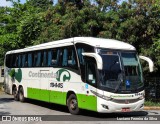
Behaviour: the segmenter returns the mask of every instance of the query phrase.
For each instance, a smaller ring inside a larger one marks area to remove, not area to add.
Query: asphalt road
[[[7,116],[11,117],[13,121],[18,121],[15,119],[19,119],[22,121],[27,121],[27,122],[24,123],[43,123],[44,120],[50,121],[49,123],[53,123],[51,121],[53,121],[57,123],[66,123],[71,124],[76,122],[81,124],[88,123],[86,124],[93,123],[99,124],[104,123],[106,124],[111,123],[120,123],[124,124],[125,123],[133,123],[135,124],[135,119],[137,123],[138,122],[145,124],[153,122],[158,124],[160,122],[156,121],[155,122],[156,118],[160,118],[160,111],[158,110],[150,110],[137,112],[125,113],[117,113],[103,114],[99,114],[95,112],[87,111],[83,110],[80,115],[71,115],[68,111],[67,107],[59,105],[42,102],[34,100],[27,99],[26,103],[22,103],[18,101],[14,101],[13,97],[14,96],[2,93],[0,95],[0,120],[2,120],[2,116],[6,117]],[[149,120],[144,121],[144,119],[148,119],[153,121],[147,121]],[[38,122],[33,122],[33,120],[36,120],[37,118]],[[28,118],[29,120],[30,118],[30,122],[28,122]],[[42,120],[42,122],[40,121],[38,120]],[[140,120],[143,119],[143,121]]]

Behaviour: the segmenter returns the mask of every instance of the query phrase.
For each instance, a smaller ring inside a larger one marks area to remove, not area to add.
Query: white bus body
[[[136,53],[136,49],[132,45],[122,42],[115,40],[98,38],[86,37],[76,37],[74,38],[66,39],[42,44],[22,49],[10,51],[6,53],[5,64],[5,91],[10,94],[13,94],[16,100],[24,101],[24,98],[28,98],[33,99],[54,103],[60,104],[68,106],[69,110],[72,114],[79,114],[79,109],[85,109],[99,112],[103,113],[118,112],[139,111],[143,109],[144,103],[144,86],[142,72],[139,60],[139,58]]]

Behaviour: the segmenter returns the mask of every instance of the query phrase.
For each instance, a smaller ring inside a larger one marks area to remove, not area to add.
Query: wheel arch
[[[68,102],[69,101],[67,101],[70,95],[73,94],[77,97],[76,92],[74,90],[70,90],[67,92],[66,99],[66,106]]]
[[[12,96],[13,94],[13,89],[16,87],[18,89],[16,84],[13,84],[12,87]]]
[[[22,84],[21,86],[20,84],[18,87],[18,91],[21,87],[23,88]]]

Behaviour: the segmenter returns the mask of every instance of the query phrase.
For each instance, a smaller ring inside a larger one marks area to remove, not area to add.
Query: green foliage
[[[147,106],[154,106],[157,107],[155,106],[159,107],[160,106],[160,102],[147,101],[145,101],[144,105]]]
[[[33,45],[51,41],[61,39],[79,36],[87,36],[109,38],[120,40],[131,44],[135,46],[139,54],[147,56],[154,60],[156,73],[160,72],[160,11],[160,7],[159,0],[130,0],[119,3],[120,0],[58,0],[58,4],[54,5],[52,0],[28,0],[25,4],[21,4],[18,2],[13,2],[13,7],[0,7],[0,64],[4,63],[3,62],[4,56],[6,52],[13,49],[17,49],[22,48]],[[144,68],[144,72],[148,72],[146,63],[142,62]]]

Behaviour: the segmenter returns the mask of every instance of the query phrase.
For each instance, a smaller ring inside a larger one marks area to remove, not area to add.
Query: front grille
[[[138,99],[127,99],[123,100],[119,99],[113,99],[110,101],[121,104],[126,104],[138,102],[140,99],[136,98]]]

